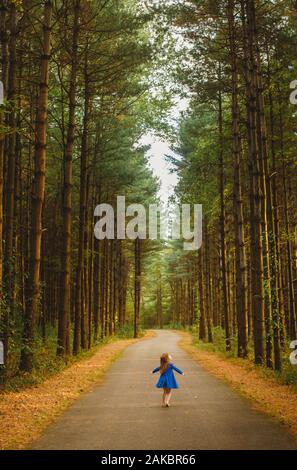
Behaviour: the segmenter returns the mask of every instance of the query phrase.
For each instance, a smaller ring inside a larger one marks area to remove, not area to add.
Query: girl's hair
[[[160,359],[160,373],[162,374],[166,372],[168,368],[171,358],[169,354],[170,353],[163,353]]]

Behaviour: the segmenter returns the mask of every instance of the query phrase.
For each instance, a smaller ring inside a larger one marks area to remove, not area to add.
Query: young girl
[[[173,370],[184,376],[184,374],[181,370],[173,365],[171,356],[167,353],[163,353],[160,359],[160,367],[155,368],[152,372],[153,373],[160,371],[160,377],[156,385],[157,388],[163,388],[162,406],[170,407],[171,390],[179,388],[175,378]]]

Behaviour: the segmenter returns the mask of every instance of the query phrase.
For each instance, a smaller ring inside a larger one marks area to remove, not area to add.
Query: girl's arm
[[[155,373],[159,371],[160,369],[160,367],[155,367],[157,368],[153,369],[152,373]]]
[[[178,373],[182,375],[184,375],[183,371],[182,371],[178,368],[172,364],[172,368]]]

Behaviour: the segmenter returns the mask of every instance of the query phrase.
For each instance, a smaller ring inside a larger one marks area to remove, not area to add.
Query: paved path
[[[158,331],[155,338],[138,342],[128,347],[120,359],[116,361],[106,376],[104,383],[83,396],[51,426],[35,444],[33,449],[91,449],[126,450],[145,449],[149,450],[218,449],[292,449],[296,447],[282,425],[272,419],[253,410],[249,402],[239,396],[226,385],[206,372],[182,350],[177,345],[179,338],[177,334],[169,331]],[[177,374],[177,379],[182,387],[173,393],[171,408],[160,407],[161,392],[153,386],[158,377],[148,372],[158,365],[160,353],[170,351],[176,364],[187,373],[184,377]]]

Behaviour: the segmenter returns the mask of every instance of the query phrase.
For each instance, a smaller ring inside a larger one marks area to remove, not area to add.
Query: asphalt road
[[[149,450],[238,449],[265,449],[269,450],[296,449],[294,442],[283,426],[274,420],[252,409],[252,405],[223,383],[206,372],[182,350],[177,345],[179,338],[177,334],[169,331],[158,331],[155,338],[138,342],[128,347],[120,359],[116,361],[106,376],[104,383],[83,396],[52,425],[48,428],[39,440],[34,443],[33,449],[47,449],[128,450],[145,449]],[[161,391],[154,387],[159,374],[150,374],[151,370],[159,364],[159,358],[162,352],[170,352],[176,365],[186,372],[185,376],[175,375],[181,388],[173,392],[170,408],[161,408]]]

